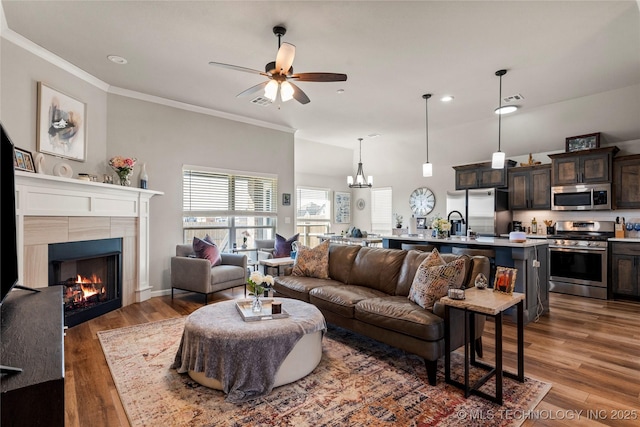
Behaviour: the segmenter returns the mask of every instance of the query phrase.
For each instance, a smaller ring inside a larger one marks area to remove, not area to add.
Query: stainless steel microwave
[[[552,210],[571,210],[575,211],[586,210],[611,210],[611,184],[588,184],[557,186],[551,187],[551,206]]]

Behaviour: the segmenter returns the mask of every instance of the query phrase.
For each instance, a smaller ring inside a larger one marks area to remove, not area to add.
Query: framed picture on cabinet
[[[494,291],[508,294],[512,294],[514,290],[516,281],[517,269],[513,268],[504,267],[498,266],[496,270],[494,282]]]
[[[570,137],[566,138],[566,152],[571,152],[590,149],[596,148],[600,148],[600,133],[595,133]]]
[[[35,172],[35,164],[31,152],[15,147],[14,148],[14,166],[16,170],[31,172]]]

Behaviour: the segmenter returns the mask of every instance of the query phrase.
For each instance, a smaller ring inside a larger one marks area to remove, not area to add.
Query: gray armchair
[[[261,260],[270,259],[274,258],[275,248],[275,239],[255,239],[255,247],[257,250],[257,257],[258,261]]]
[[[176,245],[176,256],[171,258],[171,295],[173,300],[174,289],[178,289],[205,294],[205,305],[207,304],[209,294],[239,286],[244,286],[246,295],[247,263],[247,255],[241,254],[221,253],[222,265],[212,266],[209,260],[195,257],[192,245]]]

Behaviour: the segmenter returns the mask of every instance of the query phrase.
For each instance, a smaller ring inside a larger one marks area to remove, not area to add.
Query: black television
[[[0,240],[3,244],[3,255],[0,259],[0,305],[7,295],[17,283],[18,279],[18,263],[16,221],[15,186],[14,159],[14,145],[5,130],[4,126],[0,123],[1,132],[0,171],[0,187],[2,204],[0,230]]]

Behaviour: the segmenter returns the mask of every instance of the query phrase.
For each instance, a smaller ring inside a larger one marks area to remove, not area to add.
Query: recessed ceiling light
[[[346,91],[343,89],[338,89],[337,92],[338,94],[342,94]]]
[[[371,133],[373,134],[369,134],[368,137],[373,138],[375,138],[380,136],[382,135],[375,133]]]
[[[447,96],[443,96],[441,99],[442,102],[451,102],[454,98],[454,97],[450,95],[445,95]]]
[[[511,105],[509,106],[502,106],[501,108],[497,108],[494,110],[495,114],[499,114],[502,115],[511,113],[516,111],[519,108],[516,106]]]
[[[122,65],[127,64],[128,62],[126,59],[120,56],[114,55],[109,55],[107,58],[111,61],[117,64]]]

